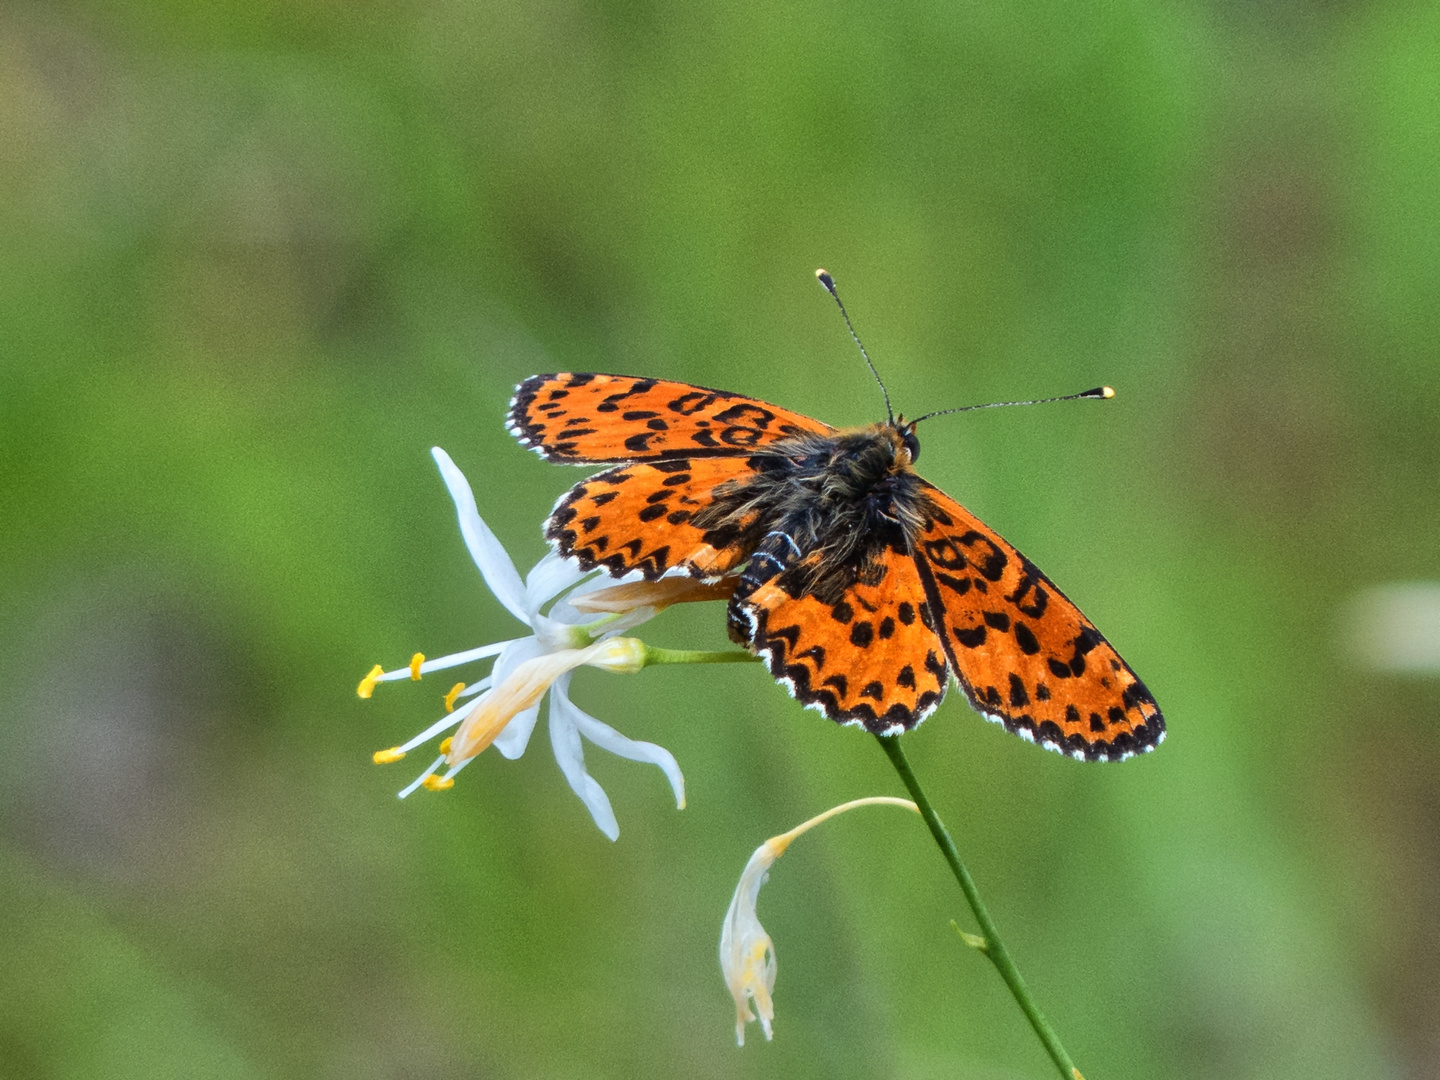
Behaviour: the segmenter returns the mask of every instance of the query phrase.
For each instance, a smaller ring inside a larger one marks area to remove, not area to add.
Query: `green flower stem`
[[[757,661],[762,658],[744,651],[734,650],[706,651],[702,650],[674,650],[645,645],[644,667],[654,664],[721,663],[750,662]]]
[[[960,859],[952,838],[924,794],[901,748],[898,736],[876,736],[916,804],[953,872],[973,912],[982,933],[980,940],[961,932],[962,938],[990,958],[1065,1080],[1084,1080],[1036,1004],[1004,945],[968,871]]]
[[[600,638],[607,624],[611,623],[620,618],[622,613],[608,613],[585,625],[576,627],[582,640],[588,644],[592,644]]]

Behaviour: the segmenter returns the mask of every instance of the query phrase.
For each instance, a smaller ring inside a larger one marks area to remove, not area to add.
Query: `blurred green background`
[[[851,814],[798,842],[760,898],[780,958],[775,1042],[737,1049],[714,943],[744,860],[760,841],[843,799],[900,790],[874,740],[801,710],[757,668],[652,669],[632,678],[580,672],[573,696],[602,720],[673,750],[688,778],[689,808],[676,813],[660,773],[591,750],[590,767],[614,800],[622,836],[606,842],[558,773],[543,729],[519,762],[486,753],[449,792],[395,800],[415,761],[377,769],[368,756],[429,723],[451,678],[391,684],[358,701],[360,675],[516,633],[471,566],[427,449],[439,443],[471,477],[482,512],[524,567],[544,553],[538,523],[575,473],[522,453],[501,428],[511,386],[537,370],[602,370],[684,379],[756,395],[838,424],[878,419],[882,402],[812,270],[831,269],[899,408],[908,412],[1116,385],[1116,402],[970,414],[929,426],[922,470],[1017,543],[1078,601],[1151,685],[1171,726],[1160,752],[1119,766],[1081,765],[1019,742],[953,699],[906,744],[1041,1003],[1088,1078],[1434,1077],[1440,1065],[1440,681],[1369,673],[1346,657],[1344,605],[1366,585],[1439,576],[1440,6],[1424,2],[715,4],[258,2],[0,6],[0,666],[8,690],[0,722],[0,1077],[1046,1077],[1052,1068],[992,969],[949,930],[969,915],[919,822],[888,809]],[[723,646],[719,607],[668,611],[644,633],[656,645]]]

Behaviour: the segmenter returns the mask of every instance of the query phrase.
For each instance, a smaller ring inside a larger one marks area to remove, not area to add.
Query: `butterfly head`
[[[913,465],[918,459],[920,447],[916,431],[917,421],[906,422],[903,417],[897,417],[894,425],[903,447],[909,453],[909,463]]]

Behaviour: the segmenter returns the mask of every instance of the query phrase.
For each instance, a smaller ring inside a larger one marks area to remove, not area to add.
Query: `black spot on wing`
[[[1008,631],[1010,627],[1010,619],[1008,615],[1003,612],[998,612],[987,611],[983,613],[984,622],[991,628],[1003,633]]]
[[[952,634],[959,645],[972,649],[977,648],[985,643],[987,635],[987,631],[984,625],[970,628],[952,627]]]
[[[1034,634],[1026,624],[1017,621],[1014,625],[1014,635],[1021,651],[1027,655],[1036,655],[1040,650],[1040,646]]]
[[[1022,679],[1016,673],[1010,673],[1009,678],[1010,689],[1009,702],[1012,708],[1022,708],[1029,704],[1029,697]]]

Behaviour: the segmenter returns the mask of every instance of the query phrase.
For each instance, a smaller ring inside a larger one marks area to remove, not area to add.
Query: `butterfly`
[[[1095,627],[1033,563],[954,500],[914,472],[919,446],[914,423],[897,419],[844,430],[747,396],[672,381],[595,373],[536,374],[517,386],[506,426],[522,445],[554,463],[611,466],[576,485],[560,498],[545,525],[545,536],[562,556],[620,577],[638,570],[648,581],[677,572],[712,581],[739,572],[726,617],[731,637],[765,659],[772,675],[798,699],[839,722],[888,736],[912,729],[937,708],[953,675],[975,709],[1019,736],[1083,760],[1119,760],[1155,747],[1164,737],[1164,721],[1150,692]]]

